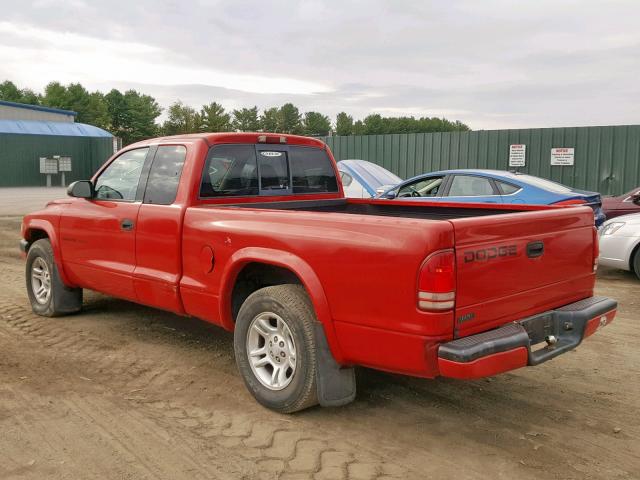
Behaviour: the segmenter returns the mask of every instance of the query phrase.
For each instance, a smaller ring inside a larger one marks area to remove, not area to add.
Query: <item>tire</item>
[[[33,312],[42,316],[53,317],[81,311],[83,294],[81,288],[68,288],[61,280],[54,257],[52,248],[49,239],[40,239],[33,243],[28,251],[26,262],[26,288]]]
[[[241,306],[237,317],[234,335],[234,347],[237,366],[248,389],[258,402],[268,408],[281,413],[292,413],[318,404],[316,379],[317,371],[317,359],[314,326],[316,319],[313,308],[304,288],[300,285],[286,284],[262,288],[250,295]],[[262,348],[264,352],[249,357],[248,351],[256,352]]]
[[[640,247],[636,247],[633,257],[631,262],[632,270],[640,280]]]

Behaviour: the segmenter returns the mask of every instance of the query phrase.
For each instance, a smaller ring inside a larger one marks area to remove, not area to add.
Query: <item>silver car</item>
[[[634,214],[619,216],[605,222],[603,226],[600,230],[600,247],[599,264],[605,266],[632,271],[640,278],[640,213]]]

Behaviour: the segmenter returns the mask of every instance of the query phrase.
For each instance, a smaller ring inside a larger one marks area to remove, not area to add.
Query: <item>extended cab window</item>
[[[157,150],[151,167],[146,187],[144,199],[144,203],[166,205],[172,204],[175,200],[180,178],[186,155],[186,148],[183,146],[160,146]]]
[[[293,193],[333,193],[338,192],[338,186],[335,172],[332,163],[327,154],[323,149],[310,147],[294,146],[289,146],[289,160],[291,165],[293,188]]]
[[[205,165],[200,191],[200,197],[205,198],[221,196],[245,196],[258,194],[258,179],[255,146],[246,144],[231,144],[229,145],[217,145],[210,149]]]
[[[111,162],[107,168],[101,173],[96,182],[95,188],[96,192],[96,199],[122,200],[125,201],[135,201],[139,182],[143,166],[148,152],[148,148],[142,148],[129,151],[124,153]]]

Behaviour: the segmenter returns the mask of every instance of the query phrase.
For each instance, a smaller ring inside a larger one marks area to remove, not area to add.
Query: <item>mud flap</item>
[[[326,407],[334,407],[346,405],[354,400],[356,395],[356,385],[355,372],[354,368],[342,368],[334,359],[328,345],[322,324],[318,322],[315,323],[316,351],[318,364],[317,373],[317,379],[318,401],[321,406]]]

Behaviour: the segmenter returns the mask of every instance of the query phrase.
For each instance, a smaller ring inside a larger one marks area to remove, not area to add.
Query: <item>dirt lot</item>
[[[621,304],[617,321],[573,352],[540,366],[479,381],[421,380],[363,370],[358,371],[358,398],[352,405],[338,409],[314,409],[291,416],[276,415],[256,404],[245,389],[234,366],[231,334],[209,325],[88,292],[83,314],[53,320],[32,315],[25,294],[22,263],[17,254],[19,217],[1,217],[0,228],[0,479],[63,479],[98,478],[142,479],[253,478],[380,479],[384,478],[491,479],[605,479],[640,478],[640,357],[638,320],[640,283],[630,274],[608,270],[600,274],[597,293],[616,297]]]

